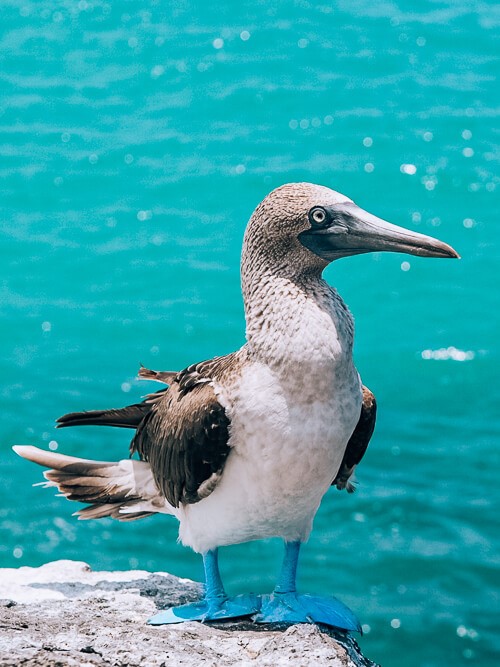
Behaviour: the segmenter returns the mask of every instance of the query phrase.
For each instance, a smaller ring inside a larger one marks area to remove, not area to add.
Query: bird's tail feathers
[[[90,504],[75,513],[79,519],[94,519],[110,517],[123,521],[128,521],[145,517],[157,512],[171,513],[154,482],[150,467],[147,462],[128,459],[116,462],[94,461],[42,450],[33,446],[14,446],[14,450],[19,456],[50,469],[43,472],[46,481],[39,483],[45,487],[56,487],[62,495],[68,499]]]

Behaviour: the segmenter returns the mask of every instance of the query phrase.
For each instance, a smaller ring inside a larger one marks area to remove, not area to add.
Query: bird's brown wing
[[[163,389],[147,395],[143,402],[116,409],[95,410],[69,413],[62,416],[57,419],[57,428],[63,428],[73,426],[83,426],[94,425],[136,429],[152,408],[154,404],[162,398],[167,389]]]
[[[357,464],[361,461],[367,448],[375,427],[377,406],[374,394],[368,388],[364,386],[362,387],[363,397],[362,406],[359,421],[352,435],[348,442],[340,468],[335,478],[332,483],[339,490],[345,489],[351,493],[355,490],[354,485],[349,481]]]
[[[61,428],[73,426],[92,425],[109,426],[136,429],[152,408],[154,404],[162,398],[167,389],[162,389],[155,392],[148,394],[142,402],[121,408],[68,413],[57,419],[57,428]],[[141,366],[138,377],[157,381],[169,386],[178,374],[176,371],[166,371],[160,372],[147,369]]]
[[[231,362],[233,354],[192,366],[179,373],[160,401],[156,403],[141,423],[131,444],[131,452],[137,452],[140,458],[149,462],[156,484],[171,505],[177,507],[181,504],[196,503],[209,495],[218,484],[229,452],[229,420],[223,407],[218,401],[212,383]]]
[[[163,384],[169,385],[174,381],[178,374],[178,371],[157,371],[148,369],[141,365],[138,374],[139,378],[151,380],[159,382]]]

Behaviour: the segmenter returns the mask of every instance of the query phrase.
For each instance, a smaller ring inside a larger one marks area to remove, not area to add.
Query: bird
[[[57,488],[66,498],[88,504],[76,513],[81,520],[111,517],[125,522],[157,514],[172,515],[178,519],[180,541],[203,557],[206,589],[202,600],[161,611],[147,621],[153,626],[194,620],[206,622],[249,617],[256,623],[319,623],[349,631],[361,631],[356,614],[335,597],[299,594],[295,584],[300,547],[308,538],[321,500],[332,485],[340,490],[354,491],[353,475],[364,454],[374,430],[377,406],[374,394],[363,385],[353,360],[354,319],[338,292],[323,279],[323,271],[332,261],[364,253],[388,251],[434,258],[459,258],[458,252],[442,241],[392,224],[360,208],[350,198],[327,187],[306,182],[285,184],[269,193],[252,213],[244,235],[241,259],[241,282],[246,324],[246,343],[237,351],[188,366],[180,371],[157,371],[140,367],[139,378],[160,382],[163,386],[136,404],[119,409],[69,413],[56,420],[59,427],[102,425],[134,429],[129,458],[118,461],[93,461],[42,450],[30,445],[13,447],[18,455],[47,468],[44,485]],[[274,537],[284,540],[283,562],[272,594],[227,596],[219,571],[218,550],[223,546]]]

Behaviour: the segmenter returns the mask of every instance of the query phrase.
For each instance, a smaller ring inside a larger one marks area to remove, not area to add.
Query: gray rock
[[[86,563],[72,561],[56,561],[38,568],[0,569],[0,667],[89,667],[93,666],[140,667],[222,667],[226,666],[251,667],[303,667],[310,666],[349,667],[355,666],[376,667],[364,657],[354,639],[345,633],[322,629],[314,625],[302,624],[290,626],[257,626],[248,621],[217,624],[186,623],[159,627],[146,626],[145,620],[159,609],[197,599],[201,592],[201,585],[166,573],[151,573],[144,571],[110,572],[93,572]]]

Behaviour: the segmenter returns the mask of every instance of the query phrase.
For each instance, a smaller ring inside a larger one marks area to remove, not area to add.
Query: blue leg
[[[345,605],[334,597],[324,597],[309,595],[296,595],[296,573],[300,546],[300,542],[285,542],[285,554],[281,571],[273,593],[262,597],[262,605],[260,613],[256,616],[255,621],[259,623],[321,623],[337,628],[354,631],[361,631],[359,622],[351,610]]]
[[[216,549],[203,554],[205,574],[205,595],[203,599],[197,602],[171,608],[157,614],[148,620],[148,624],[155,625],[178,623],[189,621],[202,621],[221,620],[244,617],[255,614],[260,609],[260,602],[256,595],[249,594],[229,598],[225,592],[218,567],[218,553]]]

